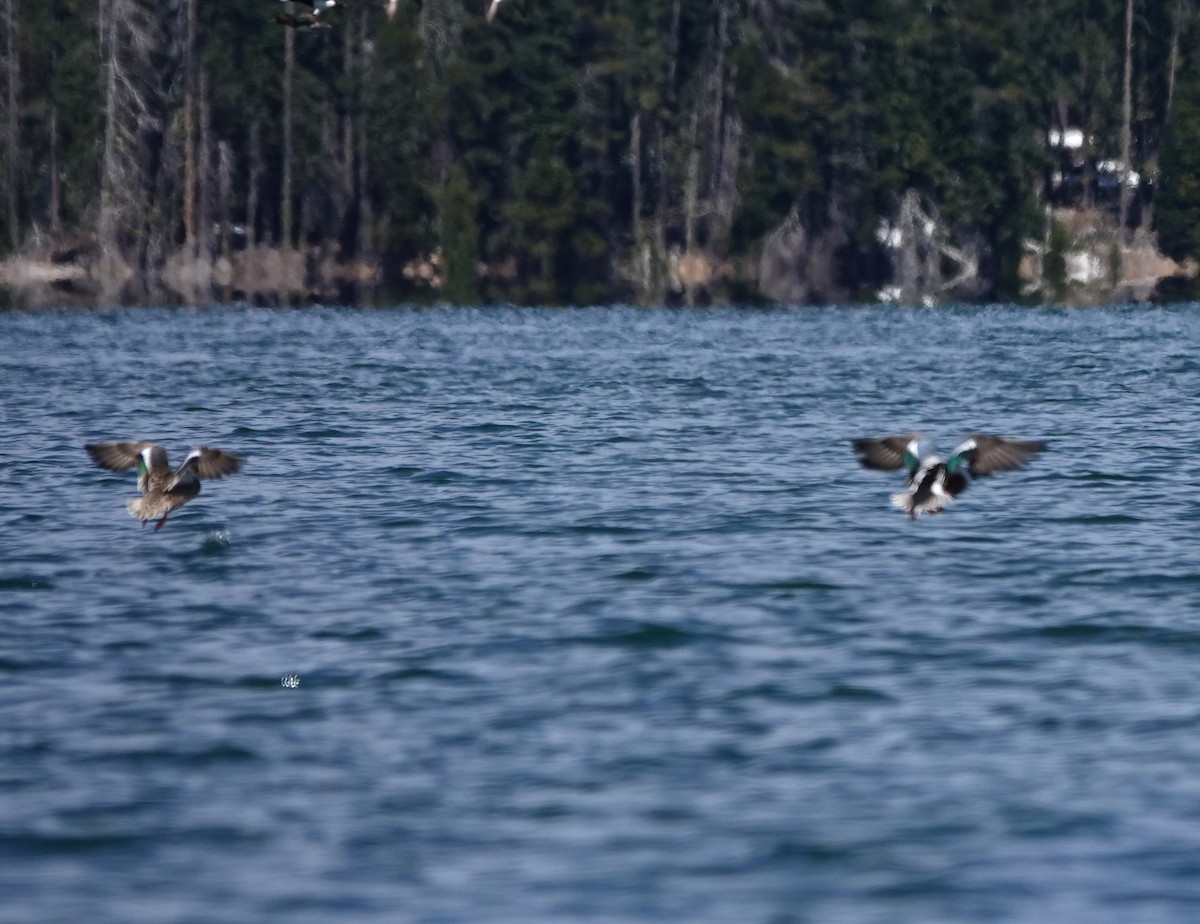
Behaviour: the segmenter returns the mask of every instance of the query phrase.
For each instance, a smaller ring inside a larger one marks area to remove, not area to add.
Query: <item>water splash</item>
[[[206,553],[211,554],[217,554],[222,552],[231,546],[233,541],[230,531],[224,528],[211,530],[205,537],[201,545],[201,550]]]

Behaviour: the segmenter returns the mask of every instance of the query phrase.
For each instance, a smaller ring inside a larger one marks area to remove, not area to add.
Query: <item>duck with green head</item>
[[[1021,468],[1028,458],[1047,449],[1045,442],[1013,439],[976,432],[959,444],[944,462],[936,455],[931,444],[919,432],[853,440],[852,445],[864,468],[889,471],[906,469],[909,488],[892,495],[892,503],[915,519],[919,513],[936,514],[967,488],[971,479],[990,475],[996,472]]]
[[[125,471],[136,468],[138,475],[138,489],[143,495],[128,501],[127,505],[132,515],[144,524],[157,518],[156,531],[162,528],[169,513],[196,497],[200,492],[202,479],[217,479],[240,472],[244,464],[241,458],[231,453],[208,446],[193,448],[178,468],[171,468],[165,447],[150,441],[109,441],[89,444],[84,447],[98,467],[111,471]]]

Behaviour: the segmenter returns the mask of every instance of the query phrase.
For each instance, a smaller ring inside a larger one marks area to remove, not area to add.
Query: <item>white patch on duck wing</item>
[[[201,446],[193,449],[184,460],[176,474],[182,476],[185,471],[197,479],[216,479],[235,474],[242,469],[244,462],[240,457],[228,452],[210,446]]]
[[[913,463],[920,460],[917,448],[921,438],[919,434],[908,433],[876,437],[860,438],[851,441],[851,445],[858,456],[858,461],[864,468],[887,471],[909,469],[910,473],[917,466]]]
[[[917,487],[926,480],[930,475],[931,471],[941,464],[940,458],[936,455],[928,455],[917,468],[913,469],[909,476],[909,483]]]
[[[107,441],[98,443],[86,444],[84,448],[98,467],[111,471],[125,471],[136,467],[145,450],[155,445],[148,441]]]

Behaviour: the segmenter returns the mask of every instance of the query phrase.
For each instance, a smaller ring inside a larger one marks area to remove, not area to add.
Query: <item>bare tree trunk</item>
[[[251,126],[249,135],[248,168],[246,199],[245,227],[246,247],[252,251],[255,247],[258,239],[257,228],[260,190],[264,168],[261,141],[261,124],[256,120]]]
[[[355,255],[359,266],[374,262],[373,217],[369,192],[369,159],[368,155],[369,141],[367,134],[368,118],[359,118],[357,125],[357,168],[356,172],[357,212],[358,219],[355,231]],[[362,86],[366,86],[372,65],[371,47],[368,43],[367,12],[364,7],[361,16],[360,40],[361,44],[360,70]],[[362,302],[364,293],[356,281],[355,300]],[[356,272],[356,280],[360,278]]]
[[[699,129],[701,101],[697,101],[691,115],[686,144],[688,150],[683,194],[684,210],[684,247],[686,251],[692,251],[695,241],[697,214],[699,206],[700,164]]]
[[[441,74],[455,56],[462,43],[463,12],[461,1],[451,2],[428,2],[418,3],[418,29],[428,48],[436,73]]]
[[[355,169],[355,135],[354,126],[357,101],[361,98],[362,70],[356,52],[361,46],[365,33],[356,34],[353,18],[347,17],[344,48],[344,67],[345,83],[349,97],[346,104],[341,126],[340,155],[340,200],[338,204],[336,231],[340,238],[343,233],[347,214],[353,203]]]
[[[1132,168],[1132,142],[1131,133],[1132,111],[1132,48],[1133,0],[1126,0],[1124,62],[1121,141],[1121,156],[1122,160],[1119,176],[1119,241],[1122,248],[1128,246],[1128,232],[1127,225],[1130,201],[1130,176]]]
[[[677,63],[679,56],[679,47],[681,16],[681,0],[673,0],[668,46],[669,60],[667,85],[668,83],[668,99],[674,96],[677,68]]]
[[[1177,0],[1172,8],[1171,21],[1171,38],[1167,69],[1167,84],[1166,115],[1171,112],[1176,85],[1178,71],[1181,63],[1181,49],[1182,37],[1192,19],[1193,12],[1191,0]]]
[[[5,50],[5,72],[7,87],[5,103],[5,131],[4,170],[6,214],[10,245],[14,250],[19,246],[20,237],[18,199],[20,186],[17,180],[17,169],[21,161],[21,147],[19,109],[20,63],[16,47],[19,16],[19,0],[6,0],[4,12]]]
[[[231,205],[234,167],[232,149],[227,141],[219,141],[217,147],[217,206],[218,238],[217,245],[222,272],[214,275],[214,283],[221,288],[220,297],[222,302],[228,302],[230,298],[230,278],[229,269]]]
[[[630,122],[630,166],[632,193],[631,235],[635,245],[640,247],[642,236],[642,214],[644,193],[642,179],[642,140],[641,136],[642,114],[637,112]]]
[[[121,260],[117,235],[118,226],[116,188],[118,183],[117,136],[119,127],[117,116],[117,33],[119,17],[113,7],[119,0],[101,0],[99,18],[101,56],[105,75],[105,125],[101,172],[100,206],[97,227],[99,254],[99,287],[101,299],[111,305],[119,293],[121,284],[120,273]]]
[[[50,102],[49,125],[49,191],[48,216],[51,230],[55,235],[61,230],[61,184],[59,160],[59,146],[58,113],[57,97],[52,93]]]
[[[233,157],[231,148],[228,142],[221,140],[217,146],[217,223],[218,229],[217,252],[221,258],[228,258],[230,251],[230,225],[233,173]]]
[[[705,188],[706,212],[708,216],[707,241],[709,250],[726,249],[738,200],[739,153],[742,147],[742,126],[734,100],[734,71],[728,60],[728,50],[737,40],[731,37],[729,4],[722,1],[717,26],[717,64],[714,70],[712,93],[712,127],[705,135],[709,143]]]
[[[285,28],[285,61],[283,99],[283,146],[281,172],[282,178],[280,209],[280,229],[279,240],[281,248],[286,251],[292,249],[292,226],[293,222],[292,203],[293,131],[293,79],[295,60],[295,29]]]
[[[650,241],[646,239],[646,230],[643,215],[645,197],[642,156],[643,152],[642,130],[643,114],[639,112],[633,116],[630,126],[630,147],[629,158],[632,190],[631,221],[632,253],[631,275],[640,304],[648,304],[653,300],[655,255]]]
[[[176,158],[182,143],[174,136],[172,118],[181,105],[174,82],[183,66],[184,0],[101,0],[98,19],[101,69],[105,96],[105,125],[100,171],[100,207],[96,225],[99,251],[99,288],[105,301],[123,294],[156,292],[162,267],[178,236],[182,220],[178,190],[181,180]]]
[[[186,0],[186,31],[184,51],[184,121],[185,125],[183,201],[185,242],[190,256],[194,256],[196,223],[195,216],[196,177],[195,120],[195,99],[194,51],[196,28],[196,0]]]
[[[212,173],[214,156],[213,151],[214,145],[211,128],[211,110],[208,95],[208,81],[206,73],[200,73],[196,82],[198,105],[199,136],[196,157],[196,219],[197,225],[195,237],[198,254],[206,261],[211,260],[212,250],[213,184]]]
[[[368,190],[369,176],[368,155],[368,141],[366,129],[367,120],[362,118],[359,122],[359,153],[357,182],[358,186],[358,226],[356,230],[356,255],[359,266],[374,262],[373,216]],[[356,291],[356,301],[363,301],[363,291]]]
[[[695,249],[698,214],[700,207],[700,178],[701,156],[699,137],[700,112],[703,105],[702,96],[694,105],[686,140],[687,154],[683,194],[684,254],[691,258]],[[687,282],[679,271],[679,253],[672,253],[672,260],[674,285],[683,292],[685,304],[690,307],[695,304],[695,287]]]

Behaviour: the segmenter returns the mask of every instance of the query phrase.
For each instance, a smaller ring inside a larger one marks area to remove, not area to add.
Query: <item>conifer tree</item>
[[[0,55],[6,91],[0,103],[3,119],[5,142],[0,157],[3,163],[3,188],[4,209],[3,222],[7,229],[6,242],[14,251],[20,244],[20,226],[18,197],[20,186],[17,178],[22,156],[19,103],[21,75],[18,42],[19,0],[0,0],[0,33],[3,37],[3,49]]]
[[[1194,64],[1180,72],[1161,150],[1155,205],[1155,220],[1159,245],[1163,252],[1177,260],[1200,259],[1200,77]]]
[[[441,240],[444,258],[444,284],[441,295],[448,301],[455,304],[478,304],[480,297],[476,268],[479,261],[479,230],[476,214],[478,203],[462,164],[456,164],[451,170],[446,184],[441,219]]]
[[[443,108],[442,86],[433,80],[431,62],[425,53],[411,5],[405,4],[392,19],[379,24],[365,85],[362,120],[366,127],[363,149],[359,152],[368,175],[371,211],[378,216],[377,245],[382,261],[385,281],[390,285],[401,285],[403,265],[420,255],[427,255],[437,246],[433,234],[435,184],[432,175],[432,148],[438,129],[427,113]]]
[[[33,229],[96,230],[114,299],[128,278],[134,296],[162,295],[157,274],[192,232],[201,244],[216,216],[243,229],[246,243],[292,239],[329,257],[371,256],[390,283],[403,284],[403,266],[438,252],[465,268],[471,239],[486,273],[451,273],[486,299],[575,303],[629,298],[653,304],[671,297],[673,257],[686,249],[742,276],[769,245],[805,286],[777,289],[817,300],[869,296],[889,271],[879,232],[906,202],[937,218],[942,239],[978,260],[978,282],[954,295],[1013,297],[1020,288],[1018,265],[1028,237],[1041,237],[1039,206],[1053,176],[1046,141],[1049,129],[1082,128],[1089,195],[1099,160],[1128,157],[1145,176],[1163,154],[1157,206],[1164,241],[1177,253],[1191,252],[1187,221],[1194,173],[1189,144],[1195,0],[1054,0],[1016,6],[981,0],[932,0],[915,6],[887,0],[596,0],[510,0],[489,25],[479,4],[464,0],[339,4],[327,13],[330,28],[292,33],[277,23],[269,0],[0,0],[0,243],[9,250]],[[291,196],[284,196],[284,66],[289,35],[293,45]]]

